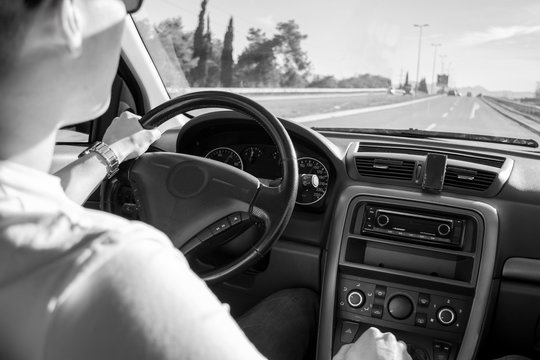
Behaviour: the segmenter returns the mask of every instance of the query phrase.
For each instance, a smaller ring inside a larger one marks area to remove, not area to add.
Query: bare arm
[[[151,130],[144,130],[138,121],[139,117],[131,113],[125,112],[119,117],[115,119],[105,133],[103,140],[116,154],[120,162],[138,157],[146,151],[151,144],[161,136],[161,132],[157,129]],[[78,159],[55,173],[61,179],[61,183],[67,196],[77,203],[82,204],[98,186],[105,177],[108,171],[106,162],[97,154],[92,152]]]

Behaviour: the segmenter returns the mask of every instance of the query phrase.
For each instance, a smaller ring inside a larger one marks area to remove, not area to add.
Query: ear
[[[59,14],[60,30],[69,51],[74,57],[80,56],[82,49],[82,34],[77,10],[73,4],[73,0],[60,0],[60,10]]]

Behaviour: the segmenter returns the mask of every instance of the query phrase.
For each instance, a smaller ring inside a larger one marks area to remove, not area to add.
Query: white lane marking
[[[437,99],[441,97],[441,95],[438,95],[410,101],[403,102],[387,105],[375,106],[363,108],[339,111],[328,113],[309,115],[288,119],[298,123],[316,121],[342,117],[355,115],[359,114],[372,112],[379,111],[401,107],[415,104],[423,102]]]
[[[451,108],[450,106],[450,112],[454,110],[454,109],[453,105]]]
[[[428,131],[433,129],[436,125],[436,123],[433,123],[429,125],[426,129]]]
[[[450,114],[447,112],[443,114],[442,117],[445,118]]]
[[[479,104],[475,102],[472,109],[470,114],[469,119],[474,119],[476,114],[476,111],[480,109],[480,105]]]

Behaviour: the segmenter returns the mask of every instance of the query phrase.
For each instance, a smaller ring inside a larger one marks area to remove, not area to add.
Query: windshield
[[[432,1],[374,0],[281,0],[263,1],[241,0],[147,0],[133,19],[171,97],[206,88],[221,88],[251,97],[278,116],[310,126],[337,129],[412,129],[429,132],[430,136],[454,133],[540,140],[540,65],[540,2],[533,0]]]

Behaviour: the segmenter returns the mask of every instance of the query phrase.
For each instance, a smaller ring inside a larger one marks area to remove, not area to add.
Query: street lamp
[[[439,56],[441,60],[441,74],[445,75],[444,63],[444,59],[448,56],[446,55],[439,55]],[[445,85],[443,83],[442,89],[444,93],[445,90]]]
[[[416,90],[418,91],[419,78],[420,64],[421,49],[422,33],[423,28],[429,26],[429,24],[421,24],[423,25],[417,24],[412,25],[419,28],[419,39],[418,56],[417,67],[416,86]]]
[[[443,54],[439,55],[439,56],[441,60],[441,74],[445,74],[444,59],[448,56],[446,55],[441,55]]]
[[[437,48],[442,45],[439,43],[432,43],[431,45],[434,49],[433,65],[432,74],[431,92],[432,94],[434,93],[435,79],[436,61],[437,53]]]

